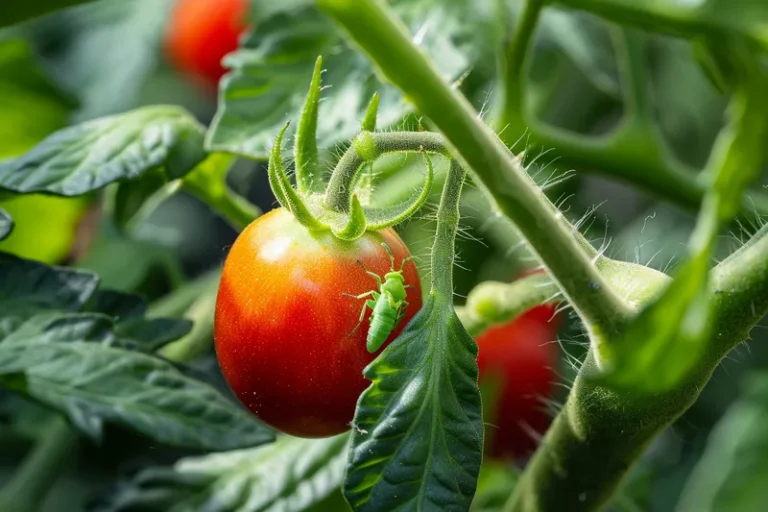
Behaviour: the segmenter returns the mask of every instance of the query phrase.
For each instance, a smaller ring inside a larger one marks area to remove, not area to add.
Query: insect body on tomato
[[[356,296],[343,294],[355,298],[373,297],[366,301],[362,309],[358,323],[353,332],[362,324],[367,308],[372,309],[366,343],[367,350],[372,353],[378,350],[401,321],[408,304],[406,300],[406,289],[412,285],[406,285],[403,270],[405,264],[411,257],[404,259],[399,270],[395,270],[394,257],[390,248],[384,242],[382,245],[388,253],[391,261],[391,271],[385,274],[383,281],[379,275],[367,270],[365,271],[377,281],[377,289]]]

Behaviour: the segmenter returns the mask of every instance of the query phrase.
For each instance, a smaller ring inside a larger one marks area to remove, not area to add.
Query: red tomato
[[[495,458],[521,458],[533,452],[537,446],[536,435],[545,433],[550,421],[550,415],[547,411],[546,402],[551,396],[557,376],[558,347],[555,342],[559,321],[554,317],[554,306],[545,305],[534,308],[509,323],[491,328],[476,338],[479,349],[478,360],[481,386],[487,386],[493,389],[494,403],[489,404],[492,416],[485,419],[489,424],[486,432],[490,442],[487,446],[487,454]]]
[[[367,234],[353,242],[340,242],[329,233],[311,234],[286,210],[278,208],[254,221],[237,238],[224,264],[215,312],[215,347],[220,366],[229,385],[241,402],[265,423],[283,432],[299,437],[321,437],[334,435],[347,430],[353,418],[358,397],[370,383],[363,377],[362,370],[376,357],[365,349],[370,308],[361,326],[350,336],[358,321],[365,300],[342,296],[346,294],[358,295],[377,288],[375,280],[364,271],[358,260],[370,271],[383,275],[391,268],[390,258],[380,243],[385,241],[394,253],[396,269],[409,254],[406,246],[393,229]],[[384,345],[388,344],[421,307],[422,301],[418,272],[412,260],[404,268],[405,283],[414,286],[407,289],[408,306],[405,317]]]
[[[215,90],[220,79],[227,72],[221,63],[224,56],[238,48],[239,35],[247,29],[248,0],[178,0],[172,13],[165,39],[165,50],[171,62],[181,71],[198,78],[209,88]]]

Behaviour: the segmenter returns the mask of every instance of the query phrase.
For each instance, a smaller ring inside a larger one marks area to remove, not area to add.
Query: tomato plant
[[[365,270],[384,275],[390,268],[389,256],[380,243],[385,243],[392,249],[397,267],[411,254],[392,228],[376,233],[369,233],[351,243],[338,241],[329,233],[314,236],[285,210],[277,209],[259,218],[242,232],[230,250],[223,269],[216,307],[216,351],[225,377],[241,401],[264,422],[286,433],[304,437],[332,436],[350,428],[358,396],[368,385],[361,372],[376,357],[366,349],[367,328],[356,329],[363,300],[352,298],[376,288],[376,282]],[[404,266],[408,306],[403,320],[389,337],[390,342],[421,307],[421,288],[415,264],[410,260]],[[363,325],[368,326],[370,310],[365,317]]]
[[[766,330],[755,329],[768,312],[768,196],[765,189],[768,142],[768,11],[763,2],[578,0],[543,1],[199,0],[110,2],[46,0],[0,3],[0,163],[0,436],[5,462],[0,475],[0,511],[129,510],[374,512],[404,510],[495,512],[673,510],[680,512],[760,510],[765,500],[768,393]],[[184,84],[191,78],[215,94],[199,95]]]
[[[207,87],[214,90],[226,71],[222,64],[222,58],[238,48],[238,39],[247,28],[248,0],[178,0],[175,4],[168,25],[164,43],[166,53],[172,64],[181,71],[198,79]]]

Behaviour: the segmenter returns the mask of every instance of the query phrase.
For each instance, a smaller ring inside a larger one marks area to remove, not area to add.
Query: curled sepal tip
[[[379,95],[377,91],[372,97],[365,112],[363,120],[361,126],[361,130],[371,132],[375,130],[379,103]]]
[[[328,228],[313,216],[307,207],[303,199],[293,188],[283,166],[281,153],[282,141],[285,132],[290,124],[289,121],[280,131],[277,137],[270,153],[270,158],[268,166],[268,174],[269,182],[275,196],[283,207],[291,211],[299,223],[309,229],[323,230]]]
[[[303,194],[312,190],[315,183],[319,182],[317,174],[318,162],[318,154],[316,137],[318,114],[318,107],[322,82],[321,76],[322,72],[322,57],[319,56],[316,61],[309,90],[299,120],[295,141],[294,151],[296,170],[296,178],[298,191]]]
[[[351,203],[346,224],[343,227],[337,228],[331,224],[332,232],[337,238],[348,241],[354,240],[362,236],[369,227],[367,223],[365,214],[360,202],[356,194],[351,197]]]
[[[368,229],[379,230],[395,225],[409,218],[425,204],[429,197],[434,179],[434,168],[430,159],[426,153],[423,154],[427,167],[426,178],[421,187],[415,190],[411,196],[400,202],[391,206],[374,208],[364,208],[365,218],[367,219]]]

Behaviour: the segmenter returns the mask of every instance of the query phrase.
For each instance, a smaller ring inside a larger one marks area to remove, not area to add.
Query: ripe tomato
[[[247,28],[248,0],[178,0],[174,8],[165,38],[165,51],[171,62],[181,71],[198,78],[209,89],[215,90],[220,79],[227,72],[221,63],[224,56],[237,49],[239,36]]]
[[[509,323],[491,328],[476,338],[479,350],[478,363],[480,374],[480,385],[492,389],[493,403],[488,404],[492,417],[487,417],[489,442],[487,448],[488,455],[495,458],[521,458],[533,452],[538,444],[534,436],[545,432],[550,422],[545,400],[551,397],[556,376],[556,367],[558,359],[558,349],[555,340],[559,322],[554,316],[554,306],[545,305],[534,308]]]
[[[224,265],[215,311],[215,347],[220,366],[229,385],[241,402],[265,423],[283,432],[300,437],[321,437],[334,435],[347,430],[353,418],[358,397],[369,384],[361,372],[376,356],[365,349],[370,308],[361,326],[350,336],[358,321],[365,300],[348,297],[342,294],[358,295],[377,288],[375,280],[364,271],[358,260],[370,271],[382,276],[391,268],[390,258],[380,242],[386,242],[394,254],[396,269],[410,253],[393,229],[367,234],[353,242],[340,242],[329,233],[312,234],[297,222],[289,211],[279,208],[255,220],[239,236],[232,247]],[[405,283],[414,286],[407,289],[408,306],[404,319],[386,342],[385,347],[421,307],[422,299],[418,273],[412,260],[404,268]]]

